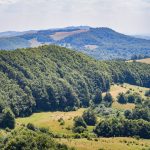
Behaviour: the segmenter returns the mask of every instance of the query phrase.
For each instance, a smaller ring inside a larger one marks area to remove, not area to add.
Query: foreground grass
[[[90,140],[84,139],[58,139],[58,142],[61,143],[67,144],[69,146],[74,147],[78,150],[150,150],[150,140],[141,140],[143,139],[137,140],[133,138],[117,137],[115,138],[99,138]]]

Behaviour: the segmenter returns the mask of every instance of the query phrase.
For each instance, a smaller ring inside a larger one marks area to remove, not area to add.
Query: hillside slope
[[[26,32],[25,34],[18,36],[14,37],[10,37],[0,38],[0,49],[4,49],[8,50],[12,49],[30,47],[36,47],[44,44],[48,45],[51,44],[55,44],[61,46],[68,47],[66,48],[71,48],[89,55],[97,59],[101,59],[105,60],[112,59],[130,59],[132,55],[150,55],[150,40],[147,40],[121,34],[111,29],[107,28],[98,28],[84,27],[80,26],[82,27],[75,27],[55,29],[43,30],[31,32]]]
[[[42,110],[46,111],[51,110],[72,110],[82,106],[87,107],[95,94],[96,90],[99,89],[106,92],[109,88],[112,82],[126,82],[132,84],[148,87],[150,87],[150,65],[146,64],[138,63],[127,63],[119,61],[120,62],[109,62],[97,61],[83,54],[68,49],[52,45],[54,46],[43,46],[36,48],[21,49],[13,51],[1,51],[0,54],[0,110],[4,107],[8,106],[12,109],[16,116],[27,116],[33,112]]]

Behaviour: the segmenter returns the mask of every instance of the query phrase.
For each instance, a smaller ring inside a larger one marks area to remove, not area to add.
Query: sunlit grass
[[[18,124],[26,124],[31,123],[38,127],[45,127],[49,128],[52,132],[57,133],[67,134],[71,134],[72,132],[71,130],[65,129],[69,127],[72,128],[73,124],[73,120],[75,116],[80,116],[84,113],[82,112],[86,109],[81,108],[83,109],[78,109],[77,111],[65,112],[58,112],[60,111],[52,112],[47,112],[35,113],[29,117],[23,118],[17,118],[16,121]],[[65,124],[64,125],[60,125],[60,122],[58,120],[62,117],[65,122]]]
[[[59,139],[58,142],[66,144],[71,147],[75,147],[78,150],[110,150],[149,150],[150,146],[150,140],[141,140],[143,139],[138,140],[131,138],[121,137],[117,137],[119,138],[99,138],[90,140],[84,139]]]

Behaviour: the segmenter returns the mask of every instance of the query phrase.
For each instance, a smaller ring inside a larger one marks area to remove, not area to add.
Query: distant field
[[[139,62],[150,64],[150,58],[145,59],[137,60]]]
[[[111,86],[110,91],[110,92],[112,95],[115,101],[114,102],[112,106],[113,108],[122,109],[133,109],[135,106],[135,104],[129,104],[131,103],[125,104],[119,104],[116,100],[116,98],[118,94],[123,92],[124,93],[128,91],[129,90],[133,91],[131,92],[136,92],[140,94],[143,98],[147,98],[144,96],[146,90],[148,90],[148,88],[137,86],[128,84],[118,85],[114,84],[116,85]]]
[[[146,58],[146,59],[135,60],[138,62],[150,64],[150,58]],[[129,62],[133,62],[133,60],[129,60],[131,61],[127,61]]]
[[[143,139],[138,140],[131,138],[119,137],[117,138],[97,138],[96,141],[94,139],[90,140],[84,139],[59,139],[58,142],[66,144],[71,147],[75,147],[78,150],[149,150],[150,148],[150,140],[141,140]]]

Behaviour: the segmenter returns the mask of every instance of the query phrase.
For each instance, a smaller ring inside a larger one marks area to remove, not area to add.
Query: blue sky
[[[109,27],[123,33],[130,34],[150,34],[150,0],[0,0],[0,31],[14,30],[21,31],[25,30],[42,29],[46,29],[60,27],[70,26],[87,25],[97,27]]]

